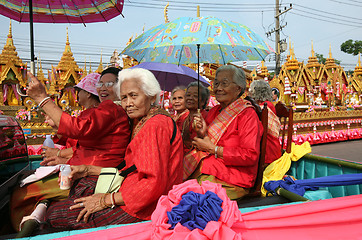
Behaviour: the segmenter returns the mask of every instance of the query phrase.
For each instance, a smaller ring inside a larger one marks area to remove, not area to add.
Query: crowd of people
[[[171,102],[176,114],[172,116],[159,106],[161,89],[157,80],[151,72],[143,68],[126,69],[108,68],[100,74],[88,74],[77,86],[79,103],[86,108],[79,117],[73,117],[63,111],[48,97],[44,85],[29,73],[30,82],[26,93],[45,111],[49,123],[57,132],[57,142],[67,144],[67,149],[61,150],[44,147],[42,165],[47,166],[59,164],[71,164],[71,174],[72,186],[70,190],[59,190],[57,174],[42,180],[17,189],[13,192],[12,219],[14,227],[24,226],[27,221],[46,221],[52,228],[67,229],[77,229],[102,226],[111,224],[130,223],[149,220],[161,195],[165,195],[175,185],[189,179],[195,179],[200,183],[207,180],[222,185],[230,199],[237,200],[247,195],[254,184],[257,172],[263,128],[255,108],[245,97],[249,94],[260,104],[267,102],[270,115],[269,120],[273,122],[270,131],[268,126],[267,164],[280,157],[280,147],[277,140],[277,119],[272,102],[272,90],[268,84],[263,81],[251,86],[248,94],[246,83],[246,77],[243,70],[231,65],[226,65],[217,69],[212,89],[216,99],[220,104],[208,110],[210,92],[208,88],[196,82],[191,83],[186,87],[180,86],[171,91]],[[104,168],[117,168],[124,179],[115,192],[95,193],[96,186]],[[45,204],[39,209],[39,204]]]

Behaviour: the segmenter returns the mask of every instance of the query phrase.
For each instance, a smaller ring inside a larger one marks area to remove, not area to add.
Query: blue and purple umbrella
[[[144,62],[131,68],[143,68],[151,71],[159,82],[162,90],[168,91],[172,91],[173,88],[177,86],[186,86],[190,83],[198,80],[198,74],[192,69],[188,67],[182,65],[178,65],[166,63],[150,62]],[[199,75],[199,80],[203,85],[208,86],[210,85],[207,80],[203,77]]]

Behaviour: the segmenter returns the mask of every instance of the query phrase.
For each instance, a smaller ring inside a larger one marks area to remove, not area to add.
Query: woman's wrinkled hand
[[[196,137],[193,139],[192,144],[199,150],[211,153],[213,153],[216,146],[212,143],[211,139],[207,136],[203,138]]]
[[[200,138],[204,138],[202,137],[206,136],[207,126],[205,121],[201,114],[198,113],[194,115],[193,118],[192,126],[195,131],[196,131],[197,135]]]
[[[104,194],[103,193],[99,193],[91,196],[79,198],[74,200],[75,205],[71,206],[70,209],[71,210],[79,208],[83,208],[80,212],[77,218],[77,222],[81,221],[83,218],[85,223],[87,223],[91,214],[99,211],[104,209],[100,202]]]
[[[27,72],[28,79],[30,80],[28,87],[26,92],[28,96],[32,98],[38,104],[45,98],[48,96],[46,92],[45,86],[32,74],[29,72]]]
[[[45,146],[40,147],[44,150],[42,152],[41,154],[43,158],[47,158],[55,156],[57,156],[57,152],[58,153],[60,149],[56,148],[52,148]]]
[[[52,157],[47,157],[43,159],[43,161],[39,164],[42,166],[54,166],[60,164],[66,164],[68,160],[69,159],[55,156],[50,156]]]
[[[76,166],[71,166],[71,172],[69,176],[69,178],[73,181],[74,181],[81,178],[88,176],[89,166],[87,165],[78,165]]]

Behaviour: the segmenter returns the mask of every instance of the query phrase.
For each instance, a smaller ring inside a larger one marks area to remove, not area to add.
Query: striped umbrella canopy
[[[58,1],[48,0],[0,0],[0,14],[10,18],[19,22],[30,22],[31,8],[33,13],[33,22],[46,23],[82,23],[105,22],[121,14],[123,9],[124,0],[62,0]]]

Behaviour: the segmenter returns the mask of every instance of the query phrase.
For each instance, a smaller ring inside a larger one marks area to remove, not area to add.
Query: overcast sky
[[[100,60],[101,48],[103,52],[103,64],[107,64],[112,53],[116,49],[120,52],[124,49],[130,37],[141,34],[144,26],[146,30],[154,26],[164,23],[164,7],[169,1],[168,17],[170,21],[182,16],[196,17],[196,4],[200,5],[201,16],[215,16],[223,19],[243,23],[261,36],[274,48],[274,36],[268,38],[265,33],[274,29],[275,1],[271,0],[226,0],[222,1],[206,0],[199,1],[185,0],[164,1],[160,0],[125,0],[125,5],[123,11],[124,19],[121,15],[105,23],[97,23],[89,24],[85,27],[81,24],[52,24],[34,23],[35,49],[35,54],[41,58],[43,63],[43,68],[49,68],[49,63],[57,65],[64,50],[66,38],[66,26],[69,30],[69,37],[73,54],[79,66],[83,67],[86,58],[88,67],[92,61],[92,70],[96,69]],[[285,25],[281,34],[281,38],[293,41],[296,56],[299,61],[307,61],[311,51],[311,40],[313,40],[315,52],[328,56],[330,44],[332,51],[332,56],[340,61],[345,70],[354,69],[359,57],[340,52],[340,44],[349,39],[362,41],[362,0],[302,0],[280,1],[282,10],[292,2],[294,8],[280,17],[281,25]],[[29,36],[29,24],[12,21],[12,30],[14,42],[20,57],[26,62],[30,57]],[[9,28],[9,19],[0,15],[0,44],[1,50],[5,43]],[[273,56],[268,56],[267,65],[274,66],[274,62],[268,62],[273,60]],[[249,67],[254,64],[249,62]]]

